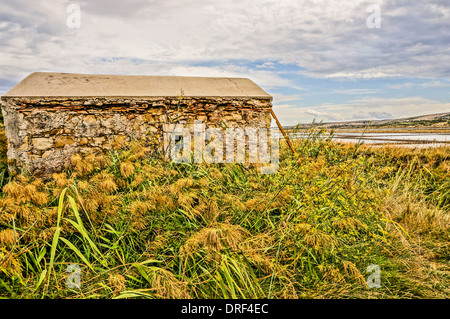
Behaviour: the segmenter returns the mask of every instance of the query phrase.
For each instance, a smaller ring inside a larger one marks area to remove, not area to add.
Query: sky
[[[6,92],[30,73],[40,71],[96,74],[238,77],[249,78],[273,96],[273,109],[283,126],[316,121],[373,120],[405,117],[450,111],[450,0],[413,1],[409,0],[217,0],[128,0],[67,1],[63,0],[0,0],[0,95]]]

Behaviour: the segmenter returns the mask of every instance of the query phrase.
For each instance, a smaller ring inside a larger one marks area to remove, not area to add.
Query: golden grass
[[[122,291],[126,290],[126,279],[123,275],[115,273],[110,273],[109,276],[108,282],[110,287],[113,289],[113,295],[115,296],[121,292]]]
[[[72,156],[72,167],[64,172],[55,174],[46,182],[20,174],[5,183],[0,201],[0,290],[4,281],[22,296],[71,296],[77,298],[88,296],[116,297],[143,296],[154,298],[331,298],[448,297],[450,270],[448,262],[450,225],[447,196],[449,167],[448,148],[430,150],[374,149],[319,141],[293,142],[299,153],[297,159],[287,150],[282,148],[279,171],[272,175],[259,175],[254,168],[242,165],[177,165],[146,156],[146,148],[133,144],[122,152],[111,152],[109,159],[98,155]],[[66,290],[58,279],[69,261],[96,270],[85,277],[88,282],[79,293]],[[52,284],[45,290],[37,285],[42,272],[48,266],[49,250],[57,234],[65,240],[56,244],[55,278],[44,278]],[[366,288],[366,266],[372,263],[380,264],[382,271],[382,287],[377,291]],[[58,207],[58,196],[65,191],[66,196]],[[12,251],[16,239],[14,228],[20,241]],[[58,211],[62,216],[57,227]]]
[[[245,229],[238,225],[234,225],[225,223],[220,223],[203,228],[201,230],[193,234],[180,249],[180,254],[186,258],[191,257],[200,249],[205,249],[207,253],[219,253],[224,249],[237,249],[239,244],[248,233]]]
[[[5,246],[10,247],[16,242],[16,237],[15,233],[13,229],[5,229],[0,232],[0,243]]]
[[[124,178],[128,178],[129,177],[133,174],[135,169],[133,164],[130,162],[122,162],[120,165],[120,170],[121,174]]]

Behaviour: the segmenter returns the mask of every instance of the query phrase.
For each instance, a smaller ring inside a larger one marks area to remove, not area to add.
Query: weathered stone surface
[[[19,167],[26,167],[31,171],[48,175],[61,169],[70,162],[70,157],[75,153],[98,152],[103,149],[109,149],[114,138],[120,136],[126,140],[139,139],[149,143],[159,142],[160,149],[163,145],[163,125],[169,123],[180,123],[193,124],[195,120],[199,120],[209,127],[223,127],[222,122],[226,122],[227,127],[242,127],[269,128],[270,122],[271,97],[248,79],[212,78],[140,77],[95,76],[70,74],[40,73],[31,75],[5,94],[2,98],[2,110],[8,142],[8,158],[15,161]],[[179,84],[181,84],[185,95],[180,99]]]
[[[55,140],[54,144],[56,148],[61,148],[65,146],[66,145],[70,145],[74,143],[75,141],[73,137],[69,136],[59,136],[55,138]]]
[[[24,151],[27,150],[29,146],[28,141],[28,136],[25,136],[23,140],[23,144],[16,150],[20,151]]]
[[[103,144],[106,140],[107,139],[103,136],[99,137],[94,137],[93,139],[93,143],[96,145],[103,145]]]
[[[44,159],[50,156],[53,152],[51,151],[47,151],[42,154],[42,159]]]
[[[97,121],[95,117],[93,115],[89,115],[84,118],[84,122],[89,124],[93,124]]]
[[[86,138],[84,137],[80,139],[79,144],[81,146],[87,145],[89,142],[90,141]]]
[[[42,138],[33,138],[32,141],[33,147],[37,150],[45,150],[49,149],[53,147],[53,139],[49,138],[45,138],[41,137]]]

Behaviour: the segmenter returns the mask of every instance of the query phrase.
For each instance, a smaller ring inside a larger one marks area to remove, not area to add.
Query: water
[[[378,144],[399,145],[413,147],[422,147],[433,146],[450,145],[450,133],[377,133],[369,132],[371,133],[348,132],[335,132],[332,137],[333,141],[356,143],[361,142],[367,144],[371,144],[375,145]],[[289,134],[290,139],[304,138],[308,135],[304,133],[293,133]],[[278,131],[274,131],[272,134],[281,138],[282,134]],[[328,136],[328,134],[323,134],[323,136]]]

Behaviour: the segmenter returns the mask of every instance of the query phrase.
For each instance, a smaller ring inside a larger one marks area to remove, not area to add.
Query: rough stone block
[[[37,150],[45,150],[49,149],[53,147],[53,139],[51,138],[47,138],[41,137],[39,138],[33,138],[32,141],[33,147]]]
[[[70,145],[74,143],[75,141],[73,137],[69,136],[57,136],[55,139],[54,144],[56,148],[62,148],[66,145]]]

